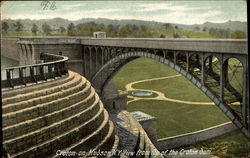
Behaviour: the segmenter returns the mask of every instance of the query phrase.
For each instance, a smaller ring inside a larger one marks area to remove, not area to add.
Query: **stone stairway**
[[[21,87],[10,89],[2,90],[3,100],[2,112],[3,128],[3,143],[6,147],[8,153],[13,157],[23,158],[46,157],[63,157],[60,155],[56,155],[57,150],[74,151],[87,151],[91,149],[112,150],[110,149],[116,148],[119,141],[119,138],[115,135],[113,123],[109,120],[109,116],[98,96],[95,92],[94,88],[92,88],[90,82],[78,74],[73,72],[69,72],[68,75],[45,82],[28,85],[25,88]]]

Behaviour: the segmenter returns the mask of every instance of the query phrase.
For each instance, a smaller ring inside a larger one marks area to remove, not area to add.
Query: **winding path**
[[[173,102],[186,104],[203,105],[214,105],[214,103],[212,102],[197,102],[187,101],[183,100],[173,99],[166,97],[164,93],[158,91],[146,89],[139,89],[133,88],[133,85],[136,84],[144,82],[152,81],[157,80],[167,79],[172,78],[179,77],[182,75],[174,75],[172,76],[162,77],[147,79],[136,81],[129,83],[125,86],[126,90],[124,91],[119,91],[122,93],[128,93],[130,91],[142,91],[151,92],[157,94],[157,96],[155,97],[149,97],[145,98],[133,96],[130,95],[127,97],[133,99],[131,100],[130,100],[126,103],[128,104],[132,102],[138,101],[141,100],[155,100],[168,101]]]

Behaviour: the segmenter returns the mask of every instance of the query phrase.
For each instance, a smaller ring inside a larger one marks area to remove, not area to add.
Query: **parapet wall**
[[[237,129],[237,127],[230,121],[231,122],[224,123],[220,125],[212,127],[198,131],[193,132],[185,134],[175,136],[161,139],[158,140],[157,149],[160,151],[177,148],[182,146],[191,145],[196,143],[202,141],[219,136]]]

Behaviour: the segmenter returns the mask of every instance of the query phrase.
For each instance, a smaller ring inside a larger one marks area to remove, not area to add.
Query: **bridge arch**
[[[154,51],[146,51],[133,49],[129,49],[128,53],[122,53],[113,57],[109,61],[105,63],[93,77],[91,81],[92,85],[103,99],[103,91],[108,82],[112,80],[116,73],[126,65],[134,60],[142,57],[152,59],[161,63],[171,68],[183,76],[187,79],[213,101],[215,105],[223,111],[226,116],[237,126],[242,130],[245,135],[249,136],[246,129],[242,125],[242,121],[226,103],[222,100],[218,94],[214,93],[208,85],[204,81],[204,77],[198,77],[194,75],[194,69],[189,69],[189,71],[176,63],[178,63],[178,57],[178,53],[171,51],[167,51],[166,54],[162,52],[158,52],[158,56]],[[204,54],[203,56],[198,53],[186,53],[186,59],[191,63],[187,66],[194,67],[198,67],[200,71],[205,71],[205,67]],[[173,58],[177,62],[172,62]],[[201,75],[203,74],[198,74]]]

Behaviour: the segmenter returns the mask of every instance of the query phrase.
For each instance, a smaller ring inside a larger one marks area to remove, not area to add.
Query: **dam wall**
[[[1,56],[2,56],[15,60],[19,61],[19,55],[17,41],[20,39],[17,37],[10,37],[6,38],[1,38]]]

